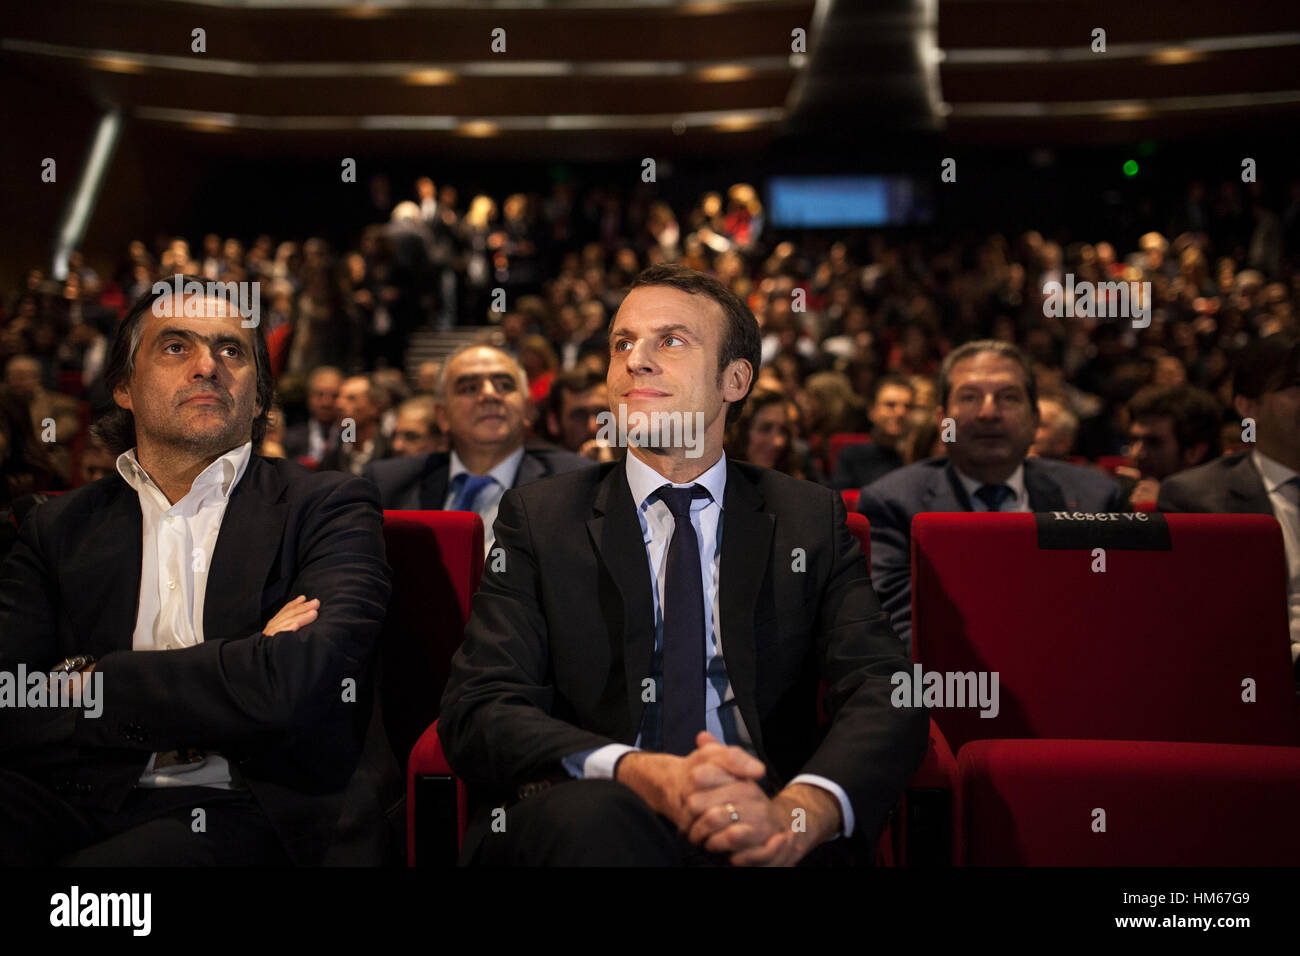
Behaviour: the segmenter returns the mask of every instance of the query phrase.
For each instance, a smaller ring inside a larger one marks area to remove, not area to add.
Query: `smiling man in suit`
[[[590,460],[546,444],[525,445],[524,437],[536,410],[529,404],[526,375],[518,363],[503,351],[488,346],[467,346],[451,354],[442,367],[436,389],[436,423],[448,437],[451,451],[372,462],[363,474],[377,485],[384,510],[463,510],[476,512],[484,520],[486,550],[491,551],[493,523],[504,491],[552,475],[592,465]]]
[[[931,458],[894,471],[860,490],[858,509],[871,521],[871,579],[899,637],[911,652],[911,575],[910,524],[916,514],[926,512],[1037,512],[1052,511],[1111,512],[1126,510],[1118,484],[1104,475],[1062,462],[1026,457],[1039,422],[1036,386],[1028,359],[1016,346],[995,340],[979,340],[957,347],[946,358],[939,372],[939,423],[951,418],[953,435],[946,458]]]
[[[359,757],[370,720],[369,666],[390,590],[377,497],[370,483],[341,473],[319,473],[251,453],[265,431],[273,387],[264,331],[198,290],[177,299],[154,291],[135,304],[119,327],[106,374],[118,408],[102,425],[101,438],[117,456],[115,473],[40,506],[23,525],[18,544],[0,569],[0,673],[64,671],[73,683],[100,687],[100,713],[70,708],[0,709],[0,858],[8,864],[132,865],[310,863],[364,859],[348,853],[385,842],[380,790],[383,768]]]
[[[875,838],[924,752],[929,719],[921,709],[896,709],[890,704],[891,675],[908,666],[869,583],[866,563],[847,526],[842,498],[826,488],[723,457],[724,426],[740,414],[760,359],[759,329],[745,303],[712,277],[675,265],[659,265],[640,274],[612,322],[608,390],[635,433],[634,414],[691,416],[701,427],[691,438],[682,430],[632,439],[626,458],[511,490],[502,499],[495,530],[503,561],[488,565],[442,703],[439,732],[451,764],[478,799],[461,860],[479,864],[780,864],[871,861]],[[824,683],[829,726],[818,726],[818,682]]]

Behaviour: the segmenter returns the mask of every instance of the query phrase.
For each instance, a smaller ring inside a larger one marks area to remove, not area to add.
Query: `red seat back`
[[[472,512],[384,511],[384,531],[387,561],[392,570],[392,593],[381,639],[382,685],[385,722],[394,753],[403,764],[416,740],[438,715],[439,702],[449,674],[452,654],[461,645],[473,595],[480,584],[484,553],[484,530],[481,518]]]
[[[858,501],[861,489],[846,489],[841,491],[841,495],[850,514],[856,513]]]
[[[1128,466],[1132,464],[1131,459],[1126,456],[1099,456],[1096,463],[1099,467],[1112,474],[1120,467]]]
[[[850,509],[847,518],[847,524],[850,531],[858,541],[866,559],[869,573],[870,565],[870,524],[866,516]]]
[[[1285,745],[1298,744],[1286,605],[1286,566],[1280,527],[1269,515],[1167,515],[1171,550],[1106,550],[1106,570],[1095,572],[1093,551],[1040,549],[1033,514],[919,514],[912,522],[913,653],[925,672],[998,672],[999,714],[981,718],[978,707],[936,709],[932,714],[956,751],[969,740],[997,738],[1079,738]],[[1243,681],[1254,681],[1255,703],[1243,701]]]
[[[830,436],[827,455],[827,465],[832,473],[835,468],[840,452],[849,445],[865,443],[871,441],[870,433],[835,433]]]

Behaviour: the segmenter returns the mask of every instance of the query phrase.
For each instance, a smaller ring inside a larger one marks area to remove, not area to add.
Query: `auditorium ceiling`
[[[217,3],[170,0],[42,0],[8,9],[0,55],[4,71],[20,71],[55,98],[74,97],[99,109],[120,108],[131,122],[212,140],[213,149],[317,153],[322,149],[453,150],[464,156],[614,158],[662,150],[668,134],[684,154],[741,155],[780,142],[879,143],[934,131],[967,143],[1093,142],[1196,132],[1210,125],[1294,123],[1300,112],[1300,4],[1226,4],[1117,0],[726,0],[719,2],[564,0],[465,3],[250,0]],[[203,52],[196,52],[195,30],[203,30]],[[1098,29],[1105,31],[1105,50],[1096,49]]]

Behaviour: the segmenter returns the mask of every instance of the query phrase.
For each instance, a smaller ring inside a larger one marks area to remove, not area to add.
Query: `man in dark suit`
[[[496,524],[501,563],[489,563],[442,701],[439,732],[451,764],[479,799],[461,860],[481,864],[783,864],[871,860],[875,837],[925,751],[926,711],[890,705],[891,675],[908,666],[874,594],[838,493],[722,456],[725,423],[743,408],[761,354],[758,325],[745,303],[715,279],[680,266],[660,264],[640,274],[613,321],[608,389],[627,425],[625,458],[506,492]],[[830,727],[818,727],[818,681],[823,682]]]
[[[1233,377],[1234,405],[1243,422],[1243,440],[1256,442],[1253,451],[1225,456],[1171,476],[1159,486],[1158,511],[1272,515],[1280,522],[1288,566],[1288,605],[1293,663],[1300,681],[1300,342],[1290,335],[1276,334],[1251,344],[1238,358]]]
[[[436,396],[437,424],[448,437],[451,451],[372,462],[363,473],[378,486],[384,510],[470,510],[482,516],[487,533],[485,543],[491,551],[493,524],[502,495],[507,490],[551,475],[593,465],[590,460],[548,445],[525,445],[524,435],[536,412],[528,399],[526,376],[518,363],[497,348],[470,345],[453,353],[441,367]]]
[[[908,413],[913,403],[915,394],[910,384],[900,375],[886,375],[877,382],[872,402],[868,412],[872,425],[872,441],[845,447],[840,452],[831,481],[831,487],[837,490],[861,488],[904,464],[899,445],[905,431]]]
[[[381,390],[370,376],[358,375],[344,380],[340,388],[337,404],[341,428],[334,444],[318,463],[318,470],[348,471],[360,477],[368,465],[389,458],[392,452],[390,440],[382,429],[382,407]]]
[[[336,442],[339,431],[338,423],[339,413],[337,402],[343,379],[342,373],[334,366],[321,366],[312,370],[307,381],[307,400],[309,415],[308,421],[287,427],[284,434],[283,445],[287,457],[294,459],[306,457],[318,463]]]
[[[150,292],[125,317],[110,354],[108,375],[119,411],[101,424],[101,437],[117,457],[115,473],[42,505],[25,522],[12,553],[0,568],[0,683],[26,672],[28,688],[42,688],[51,669],[61,672],[68,706],[0,707],[0,858],[6,864],[259,864],[361,861],[386,844],[381,787],[387,769],[360,754],[371,718],[370,662],[390,590],[379,505],[371,484],[339,473],[314,474],[295,464],[251,454],[264,433],[273,387],[264,334],[205,295],[195,316],[167,297]]]
[[[1076,511],[1095,513],[1125,510],[1118,485],[1110,478],[1068,463],[1026,457],[1038,425],[1037,392],[1028,358],[1013,345],[991,339],[966,343],[947,355],[939,374],[940,437],[949,442],[947,458],[928,459],[894,471],[861,490],[858,508],[871,522],[871,579],[899,637],[911,651],[911,575],[910,527],[913,516],[923,512],[1003,511],[1008,512]]]

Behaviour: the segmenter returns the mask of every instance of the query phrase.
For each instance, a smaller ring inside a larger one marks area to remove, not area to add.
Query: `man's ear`
[[[737,359],[730,364],[723,375],[723,400],[733,404],[739,401],[747,395],[755,374],[753,367],[747,359]]]
[[[124,384],[120,384],[114,387],[113,397],[116,404],[121,408],[128,411],[134,411],[129,393]]]
[[[436,401],[434,411],[435,420],[439,430],[445,434],[450,434],[450,420],[444,404]]]
[[[1238,415],[1242,418],[1252,418],[1257,419],[1257,400],[1252,399],[1239,395],[1234,397],[1233,403]]]

